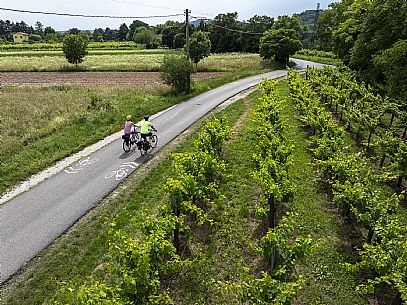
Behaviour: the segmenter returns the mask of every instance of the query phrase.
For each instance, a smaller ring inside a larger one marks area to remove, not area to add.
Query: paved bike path
[[[136,170],[149,156],[141,156],[137,149],[125,154],[122,149],[122,140],[118,139],[68,167],[62,171],[2,205],[0,209],[0,263],[1,267],[0,282],[4,282],[40,251],[56,239],[117,186],[125,176]],[[278,78],[286,75],[287,71],[279,70],[268,73],[240,80],[205,93],[172,107],[155,117],[152,122],[158,130],[158,146],[150,153],[153,154],[185,130],[198,119],[202,117],[224,101],[240,92],[256,85],[264,78]],[[296,60],[299,70],[314,63],[301,60]]]

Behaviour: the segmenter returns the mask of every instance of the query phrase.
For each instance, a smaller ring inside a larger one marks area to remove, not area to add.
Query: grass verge
[[[295,58],[306,60],[324,64],[328,64],[337,66],[342,64],[342,61],[339,59],[329,58],[325,57],[306,55],[296,54],[290,57]]]

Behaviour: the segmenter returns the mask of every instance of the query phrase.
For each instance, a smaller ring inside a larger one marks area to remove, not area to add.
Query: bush
[[[161,66],[161,77],[164,82],[171,87],[179,94],[184,92],[189,93],[190,91],[191,79],[191,75],[194,71],[193,66],[190,61],[183,56],[171,54],[164,56],[163,64]]]

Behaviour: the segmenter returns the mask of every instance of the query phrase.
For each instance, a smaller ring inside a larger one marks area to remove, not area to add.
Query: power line
[[[210,25],[216,27],[220,28],[233,32],[242,33],[240,34],[256,35],[263,35],[264,33],[248,32],[232,29],[221,26],[215,25],[216,24],[212,24]]]
[[[101,15],[90,15],[80,14],[60,13],[50,12],[36,11],[22,10],[18,9],[2,8],[0,6],[0,10],[6,11],[10,11],[22,13],[38,14],[51,15],[63,16],[74,17],[97,18],[102,18],[123,19],[139,19],[160,18],[181,16],[185,15],[183,13],[177,14],[162,15],[140,16],[123,16]]]
[[[211,26],[224,29],[228,31],[235,32],[242,34],[255,35],[262,35],[265,33],[249,32],[244,31],[233,29],[232,29],[225,27],[217,25],[212,23]],[[195,17],[192,16],[190,17],[199,20],[209,20],[209,19],[197,17]]]

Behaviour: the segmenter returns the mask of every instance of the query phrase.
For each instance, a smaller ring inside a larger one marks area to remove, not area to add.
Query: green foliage
[[[242,51],[245,52],[255,53],[259,53],[259,49],[260,39],[261,35],[257,35],[263,33],[268,30],[273,26],[274,22],[274,18],[267,16],[259,16],[255,15],[248,20],[242,24],[242,31],[250,33],[259,33],[256,35],[241,34],[241,41]]]
[[[271,262],[272,260],[273,247],[275,247],[276,258],[275,256],[276,265],[273,270],[273,278],[289,279],[294,271],[295,266],[312,253],[312,239],[309,237],[297,237],[294,239],[293,235],[298,216],[299,215],[293,214],[282,218],[278,225],[275,229],[269,229],[267,233],[260,239],[260,246],[256,250],[267,262]]]
[[[162,45],[166,46],[170,48],[174,48],[174,40],[176,35],[180,33],[185,33],[185,27],[182,23],[175,21],[177,22],[171,21],[167,21],[163,26],[162,24],[162,29],[158,30],[161,31],[162,41]]]
[[[257,211],[261,214],[267,213],[269,207],[267,201],[272,195],[276,205],[280,204],[289,197],[293,189],[288,177],[288,173],[292,163],[291,155],[293,147],[289,142],[285,129],[285,125],[280,116],[283,106],[283,101],[279,100],[276,95],[275,88],[276,82],[269,80],[265,80],[259,85],[262,95],[259,106],[254,112],[254,119],[253,132],[257,138],[256,152],[254,153],[253,157],[257,165],[257,169],[253,174],[253,178],[262,190],[262,201],[267,207],[260,206]]]
[[[271,228],[266,235],[261,238],[260,245],[256,250],[270,265],[269,274],[263,274],[263,278],[256,278],[249,276],[242,278],[242,283],[224,283],[223,288],[229,293],[233,295],[241,302],[250,302],[250,304],[290,304],[301,288],[302,282],[301,277],[297,278],[292,274],[295,264],[310,252],[311,238],[298,238],[294,241],[291,240],[294,228],[293,218],[289,220],[285,217],[276,228],[274,227],[275,219],[275,206],[280,204],[292,193],[292,188],[288,173],[291,165],[291,154],[293,147],[286,138],[286,127],[280,116],[283,106],[283,102],[277,98],[275,87],[276,83],[270,80],[264,80],[259,86],[262,95],[258,107],[254,110],[251,131],[256,137],[256,143],[255,152],[253,157],[256,162],[257,168],[252,174],[262,193],[262,201],[267,201],[267,207],[257,207],[258,212],[268,216]]]
[[[304,282],[301,277],[297,281],[286,282],[282,282],[271,277],[270,275],[263,273],[261,278],[256,278],[249,276],[243,279],[241,283],[221,283],[220,286],[227,292],[235,296],[239,302],[260,305],[266,305],[270,304],[279,305],[290,305],[297,296]]]
[[[260,38],[260,56],[265,59],[270,59],[275,58],[276,61],[281,63],[288,64],[289,56],[294,54],[301,49],[302,45],[299,35],[299,32],[294,29],[288,28],[280,28],[276,29],[274,27],[270,30],[266,31],[264,35]]]
[[[206,57],[210,56],[211,44],[207,34],[201,31],[198,31],[193,33],[190,39],[189,44],[190,42],[189,48],[190,56],[193,62],[197,65],[199,61]]]
[[[179,94],[184,92],[189,93],[191,82],[191,75],[194,70],[192,65],[189,60],[184,57],[186,56],[178,55],[171,54],[169,55],[165,55],[160,69],[161,73],[160,75],[163,80],[166,84],[170,86]]]
[[[378,242],[373,244],[365,244],[360,252],[360,261],[353,265],[347,264],[348,268],[353,270],[358,269],[363,269],[368,271],[372,270],[378,275],[373,279],[369,279],[366,284],[362,284],[357,287],[357,291],[363,294],[372,293],[384,283],[388,284],[396,288],[399,293],[401,299],[404,303],[407,302],[407,243],[406,236],[407,232],[406,227],[401,226],[396,220],[384,223],[376,228],[376,235]]]
[[[146,23],[142,21],[138,20],[134,20],[129,26],[126,34],[126,39],[129,41],[133,41],[135,32],[139,28],[149,28],[149,25]]]
[[[62,297],[56,304],[88,304],[119,305],[141,304],[158,305],[169,305],[173,303],[167,292],[160,292],[160,279],[164,276],[179,271],[187,262],[182,260],[176,253],[174,247],[170,241],[172,232],[178,220],[172,216],[157,218],[147,218],[141,225],[144,231],[145,238],[141,241],[136,240],[123,230],[117,228],[115,223],[110,224],[108,231],[110,238],[109,244],[110,260],[108,267],[109,272],[117,276],[117,280],[107,285],[90,276],[88,283],[80,284],[75,282],[68,284],[63,282],[61,287]]]
[[[403,53],[406,48],[402,41],[407,40],[407,32],[405,24],[407,8],[405,0],[385,0],[381,1],[363,0],[347,0],[329,5],[331,9],[325,12],[318,24],[318,33],[321,47],[325,50],[333,50],[346,65],[359,72],[360,77],[374,86],[387,89],[387,93],[394,98],[405,100],[406,94],[405,84],[406,66]]]
[[[406,227],[400,226],[395,222],[393,215],[397,213],[399,202],[404,196],[394,194],[390,195],[382,193],[377,187],[377,182],[383,179],[373,171],[368,164],[369,160],[360,153],[351,153],[346,149],[338,147],[337,151],[332,150],[325,159],[318,162],[329,181],[332,185],[334,201],[353,214],[358,221],[369,230],[367,242],[359,253],[362,260],[354,266],[347,265],[349,269],[363,268],[374,270],[373,279],[368,279],[367,284],[359,285],[358,290],[363,293],[373,292],[375,287],[381,283],[387,283],[399,292],[401,298],[405,301],[407,296],[406,273],[406,244],[405,233]],[[310,70],[307,74],[310,78],[315,91],[320,91],[323,83],[334,86],[340,82],[342,90],[348,88],[344,80],[344,76],[331,69],[320,72]],[[316,104],[306,101],[310,99],[316,99],[316,95],[304,94],[301,91],[310,92],[309,85],[301,79],[297,73],[290,72],[289,78],[291,91],[298,104]],[[352,113],[351,117],[362,118],[361,122],[370,120],[362,117],[365,110],[371,111],[363,108],[353,112],[346,109],[348,115]],[[372,99],[370,94],[365,94],[364,89],[356,92],[363,102],[366,99]],[[339,98],[337,102],[344,106],[355,103],[347,103]],[[318,77],[318,75],[323,74],[328,71],[330,77]],[[325,145],[325,141],[321,142],[313,141],[318,145]],[[352,86],[352,90],[357,90],[358,86]],[[402,158],[406,159],[406,154],[402,152]],[[405,161],[401,163],[405,166]]]
[[[340,58],[347,64],[349,63],[349,56],[350,51],[355,44],[358,36],[362,29],[363,24],[366,17],[366,12],[373,1],[371,0],[353,0],[353,2],[348,6],[343,14],[344,20],[339,24],[337,29],[334,30],[332,34],[335,40],[336,46],[336,51]]]
[[[129,305],[133,303],[125,301],[120,298],[120,288],[115,287],[113,288],[106,285],[92,278],[91,278],[88,283],[83,284],[78,286],[72,283],[61,283],[61,291],[64,297],[57,301],[53,304],[58,305],[73,305],[78,304],[101,305]]]
[[[53,42],[51,43],[44,43],[22,44],[6,44],[0,45],[0,51],[21,51],[28,50],[32,51],[39,50],[59,50],[63,47],[63,43]],[[94,49],[139,49],[139,45],[133,41],[119,42],[115,42],[109,41],[111,42],[89,42],[87,47],[91,50]]]
[[[398,139],[397,143],[396,144],[396,149],[393,153],[389,152],[390,166],[389,166],[392,171],[399,177],[407,177],[407,144],[405,140],[403,141],[402,139]]]
[[[212,48],[212,52],[218,53],[227,52],[236,52],[241,50],[239,35],[236,31],[240,31],[240,24],[237,19],[238,17],[238,12],[233,12],[235,13],[218,14],[212,21],[209,25],[209,35],[211,43]]]
[[[372,135],[375,134],[381,138],[374,144],[381,147],[382,158],[387,158],[389,164],[387,167],[387,174],[388,178],[399,176],[400,177],[405,177],[405,152],[406,148],[403,139],[393,131],[384,131],[379,128],[380,123],[380,119],[387,111],[399,117],[401,123],[399,127],[404,128],[403,118],[405,114],[403,110],[403,106],[373,92],[370,87],[363,84],[359,84],[352,73],[346,70],[334,69],[325,67],[323,70],[319,71],[315,69],[307,69],[307,73],[310,77],[315,91],[327,99],[329,98],[331,104],[335,105],[336,109],[342,113],[341,115],[348,120],[348,128],[352,123],[358,135],[365,131],[369,133],[366,146],[370,147]],[[302,119],[306,120],[308,124],[312,125],[314,122],[313,116],[317,119],[327,115],[323,108],[317,105],[310,106],[305,103],[301,110],[305,114]],[[331,130],[336,128],[331,124],[327,122],[331,121],[328,116],[320,122]],[[315,116],[312,115],[312,109],[318,109],[319,114]],[[331,137],[331,143],[336,142],[335,137]],[[313,98],[307,100],[317,100]],[[310,92],[309,96],[313,96]],[[317,142],[322,139],[315,140]]]
[[[341,2],[337,3],[330,3],[330,9],[324,11],[318,21],[316,30],[318,41],[318,45],[319,49],[326,51],[332,51],[334,47],[333,32],[338,26],[341,18],[343,18],[343,14],[340,13],[335,7],[343,3]]]
[[[179,49],[184,48],[186,41],[186,37],[185,33],[179,33],[174,36],[173,47],[175,49]]]
[[[373,55],[373,63],[378,70],[382,72],[385,78],[385,82],[384,83],[387,89],[388,94],[392,97],[399,100],[404,104],[404,107],[407,111],[407,44],[407,40],[400,40],[395,43],[389,48],[385,50],[380,54],[376,55]]]
[[[123,297],[127,300],[138,303],[147,303],[150,296],[156,295],[160,286],[160,278],[169,272],[173,272],[179,268],[182,264],[181,260],[175,252],[175,248],[169,240],[169,235],[171,231],[166,231],[165,228],[171,228],[172,226],[166,226],[158,228],[150,225],[154,230],[149,231],[144,242],[138,242],[126,234],[121,230],[115,230],[114,226],[111,228],[112,240],[110,244],[110,250],[112,257],[112,271],[117,274],[120,280],[119,285]],[[170,219],[163,219],[166,221],[173,221]]]
[[[302,49],[297,52],[296,53],[296,54],[303,55],[319,57],[327,58],[336,59],[337,57],[333,52],[317,50],[313,49]]]
[[[83,37],[79,35],[75,35],[72,34],[65,36],[63,44],[63,51],[68,62],[72,64],[78,65],[78,64],[83,62],[83,58],[87,53],[87,41],[83,39]]]
[[[231,129],[227,124],[226,118],[224,117],[220,119],[214,118],[207,122],[203,128],[203,131],[199,134],[197,139],[194,143],[196,150],[212,154],[217,158],[221,157],[222,153],[222,148],[226,140],[228,140],[231,133]]]
[[[226,164],[222,157],[222,147],[229,136],[231,131],[227,125],[225,117],[221,120],[214,118],[205,124],[194,143],[194,150],[188,153],[173,154],[174,161],[174,173],[173,177],[169,178],[166,183],[166,190],[170,195],[171,202],[175,199],[179,213],[184,214],[191,214],[195,215],[200,223],[209,219],[203,208],[197,205],[197,201],[204,203],[209,203],[222,197],[219,191],[219,183],[221,179],[225,174],[226,168]]]
[[[133,40],[137,43],[143,44],[146,45],[150,44],[152,42],[154,35],[154,33],[150,30],[145,27],[138,27],[134,33]]]

